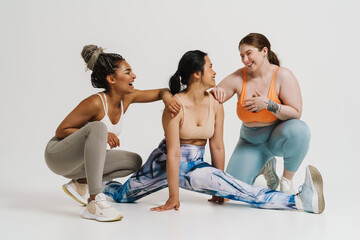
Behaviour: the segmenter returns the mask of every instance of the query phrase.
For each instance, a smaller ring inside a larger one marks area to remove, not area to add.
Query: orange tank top
[[[265,123],[272,122],[273,122],[279,119],[276,116],[266,109],[264,109],[256,113],[251,112],[247,110],[242,106],[246,97],[246,84],[247,82],[245,70],[246,69],[242,68],[243,74],[243,80],[242,91],[239,99],[237,103],[237,114],[241,121],[246,122],[267,122]],[[275,79],[276,73],[279,67],[276,67],[271,81],[269,90],[267,98],[277,103],[281,104],[281,102],[278,98],[276,94],[275,83]]]
[[[208,118],[206,122],[202,125],[201,126],[197,126],[196,120],[194,118],[190,113],[186,114],[186,110],[185,112],[186,107],[181,100],[180,96],[178,94],[174,95],[181,103],[183,110],[183,120],[181,126],[180,124],[179,134],[181,139],[208,139],[212,137],[214,133],[215,118],[215,114],[213,108],[213,102],[211,101],[215,101],[212,95],[210,93],[209,96],[209,101]]]

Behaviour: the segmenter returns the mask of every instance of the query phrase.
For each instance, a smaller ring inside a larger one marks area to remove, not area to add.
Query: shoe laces
[[[301,193],[303,190],[303,185],[301,185],[300,187],[299,185],[298,192],[296,195],[302,194]]]
[[[110,208],[111,206],[106,200],[105,196],[99,196],[99,198],[95,200],[98,205],[102,208]]]

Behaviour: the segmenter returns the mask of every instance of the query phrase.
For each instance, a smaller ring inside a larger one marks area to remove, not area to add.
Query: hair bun
[[[104,52],[103,51],[104,49],[95,45],[85,45],[82,50],[81,55],[86,63],[88,69],[93,70],[94,68],[94,66],[97,61],[100,54]]]

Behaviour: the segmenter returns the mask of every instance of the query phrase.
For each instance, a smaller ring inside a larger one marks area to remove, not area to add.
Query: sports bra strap
[[[122,100],[120,101],[121,105],[121,109],[122,113],[121,114],[121,118],[124,114],[123,100],[122,102]]]
[[[180,97],[176,94],[174,96],[179,100],[182,106],[184,114],[183,112],[184,117],[185,115],[185,107]]]
[[[273,76],[271,82],[270,89],[273,89],[275,85],[275,81],[277,70],[280,68],[277,66],[274,71]]]
[[[107,107],[107,102],[105,93],[103,93],[104,95],[104,100],[103,98],[101,94],[102,93],[96,93],[100,96],[104,109],[106,116],[108,112]]]

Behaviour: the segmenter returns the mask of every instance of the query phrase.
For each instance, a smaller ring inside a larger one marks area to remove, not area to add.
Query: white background
[[[0,235],[18,237],[25,233],[30,238],[38,238],[33,227],[61,217],[68,220],[79,217],[72,202],[61,202],[64,196],[60,186],[68,180],[52,173],[46,166],[43,155],[45,146],[64,117],[83,99],[99,90],[92,88],[90,81],[90,71],[85,72],[85,64],[79,53],[85,44],[95,44],[106,48],[106,52],[120,53],[130,64],[136,75],[135,88],[144,89],[167,87],[168,79],[176,70],[179,59],[186,51],[197,49],[207,52],[214,65],[218,83],[226,76],[242,66],[237,47],[241,38],[251,32],[263,33],[269,39],[283,66],[290,69],[296,76],[300,84],[304,103],[302,119],[310,126],[312,137],[309,153],[294,180],[296,187],[302,183],[305,165],[314,164],[323,174],[327,199],[327,208],[319,221],[323,229],[320,238],[336,237],[343,230],[330,227],[329,222],[339,222],[353,231],[352,225],[357,222],[352,206],[358,211],[359,187],[357,177],[360,165],[359,150],[359,99],[358,95],[360,43],[359,18],[358,12],[360,5],[357,1],[231,1],[191,0],[175,1],[145,0],[123,1],[22,1],[0,0],[0,75],[1,87],[0,102],[1,106],[0,135],[0,208],[5,217],[0,218]],[[163,138],[161,119],[163,103],[132,104],[125,116],[124,129],[120,138],[121,148],[139,153],[145,162],[150,153]],[[236,96],[224,104],[225,112],[224,137],[227,163],[239,136],[240,122],[235,114]],[[249,211],[240,224],[245,224],[255,210],[244,208],[231,210],[233,214]],[[189,203],[198,201],[199,195],[184,193],[183,208]],[[65,218],[64,211],[45,206],[69,204]],[[154,205],[166,201],[166,193],[149,204]],[[250,232],[257,232],[256,220],[245,228]],[[49,237],[56,223],[46,227],[44,238]],[[84,228],[71,233],[85,236],[88,228]],[[230,225],[229,214],[219,221]],[[150,222],[158,216],[149,216],[149,229],[155,228]],[[218,235],[202,233],[204,238]],[[293,213],[285,222],[292,222]],[[344,216],[342,208],[350,209]],[[175,213],[165,213],[161,216],[171,216]],[[278,167],[279,175],[282,169],[281,162]],[[144,210],[139,216],[150,214]],[[26,227],[26,232],[16,230]],[[80,219],[76,223],[83,224],[84,220]],[[180,231],[173,236],[182,236]],[[38,217],[33,221],[33,213]],[[278,228],[286,228],[283,223]],[[262,212],[256,211],[260,218]],[[269,210],[263,213],[269,215]]]

